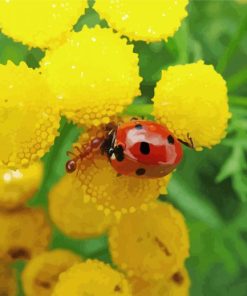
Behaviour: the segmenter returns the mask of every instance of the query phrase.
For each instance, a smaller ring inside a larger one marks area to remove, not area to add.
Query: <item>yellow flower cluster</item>
[[[186,17],[187,13],[185,9],[188,3],[188,0],[180,0],[176,1],[172,0],[168,0],[164,1],[160,0],[147,0],[143,1],[123,0],[97,0],[94,7],[104,19],[106,19],[110,26],[118,31],[123,35],[127,36],[133,40],[158,41],[163,39],[167,40],[168,37],[173,36],[179,27],[183,19]]]
[[[0,29],[6,34],[19,41],[31,46],[45,48],[53,46],[63,41],[87,6],[87,0],[40,0],[23,2],[23,0],[0,0]]]
[[[70,237],[79,238],[93,237],[104,233],[112,223],[112,218],[110,215],[106,216],[102,211],[98,211],[95,205],[91,202],[84,202],[85,194],[81,184],[75,175],[66,175],[52,189],[49,195],[49,212],[52,220],[60,230]]]
[[[17,208],[23,205],[28,199],[32,198],[34,194],[38,189],[41,183],[42,178],[43,174],[43,166],[41,162],[38,162],[33,164],[26,168],[22,168],[17,170],[6,169],[5,167],[0,167],[0,208],[7,209],[12,209]]]
[[[131,296],[131,293],[129,285],[123,274],[114,270],[108,265],[96,260],[87,260],[86,262],[75,265],[61,275],[53,293],[52,296],[61,296],[65,295],[76,296],[82,295],[99,296],[103,295],[112,296]]]
[[[68,250],[58,249],[53,250],[45,252],[37,256],[28,262],[22,274],[22,280],[25,293],[25,296],[32,296],[36,295],[43,296],[49,296],[51,295],[58,280],[60,274],[75,264],[80,262],[81,258],[77,255]]]
[[[133,53],[133,45],[127,45],[127,40],[122,38],[110,29],[104,29],[97,27],[90,29],[86,27],[80,32],[71,34],[66,43],[59,47],[46,53],[46,56],[42,62],[42,72],[61,105],[61,109],[66,116],[78,124],[89,126],[90,125],[98,125],[101,123],[108,123],[113,115],[122,112],[123,108],[131,103],[134,97],[139,95],[139,84],[141,79],[138,73],[138,60],[137,55]]]
[[[199,149],[203,147],[210,147],[218,143],[226,134],[227,122],[230,117],[228,105],[227,92],[226,84],[223,78],[214,70],[213,66],[204,64],[202,60],[198,62],[191,64],[176,66],[172,66],[162,73],[162,79],[159,81],[155,90],[155,95],[153,99],[154,103],[154,116],[159,122],[165,125],[180,139],[190,144],[190,138],[192,139],[194,147]]]
[[[79,157],[93,138],[104,135],[105,124],[114,120],[120,123],[124,116],[117,117],[140,93],[139,59],[130,40],[158,41],[165,40],[174,34],[187,14],[186,9],[189,0],[148,0],[140,2],[129,0],[96,0],[94,7],[112,28],[83,28],[81,32],[71,32],[73,26],[87,6],[87,0],[37,0],[24,6],[21,0],[0,0],[0,28],[5,34],[28,45],[45,49],[45,55],[40,68],[34,70],[21,63],[17,66],[10,62],[0,66],[0,139],[0,198],[0,262],[10,263],[18,259],[31,259],[24,269],[22,280],[26,295],[76,296],[80,295],[137,296],[184,296],[188,295],[190,280],[184,265],[189,253],[188,232],[182,215],[172,205],[156,201],[160,194],[164,194],[171,175],[158,179],[145,179],[129,176],[119,176],[111,166],[106,156],[100,155],[99,151],[92,151],[84,160]],[[225,81],[212,67],[201,62],[170,67],[162,73],[162,78],[157,84],[153,101],[153,114],[158,122],[167,126],[176,137],[198,150],[215,145],[225,136],[229,114]],[[67,250],[54,250],[44,252],[48,246],[51,230],[42,209],[23,208],[25,201],[32,197],[40,184],[42,176],[42,165],[36,162],[51,148],[58,133],[61,114],[83,128],[85,132],[74,146],[73,156],[77,157],[77,173],[63,177],[49,193],[49,213],[52,221],[63,233],[73,238],[85,238],[97,236],[109,230],[110,250],[116,269],[96,260],[90,260],[81,263],[81,258]],[[6,279],[4,285],[0,287],[0,294],[14,295],[13,274],[5,265],[0,265],[0,284],[2,278]],[[126,278],[117,268],[128,274]]]
[[[13,270],[7,265],[4,262],[3,264],[0,260],[0,295],[3,296],[16,296],[17,288],[17,286],[15,278],[15,274]]]
[[[0,261],[12,262],[18,259],[29,259],[34,257],[40,253],[45,250],[48,245],[50,237],[51,231],[50,227],[46,219],[44,212],[40,209],[22,208],[22,209],[10,211],[0,211]]]
[[[22,63],[18,66],[10,62],[6,65],[0,65],[0,132],[0,143],[0,165],[6,165],[12,168],[18,168],[22,166],[26,166],[32,162],[42,157],[49,149],[58,133],[57,130],[59,126],[60,117],[58,108],[52,95],[42,76],[35,70],[28,68],[26,64]]]
[[[169,204],[156,202],[146,211],[140,210],[133,214],[124,216],[119,223],[112,227],[109,235],[110,245],[110,249],[114,263],[127,272],[129,276],[135,276],[151,280],[170,279],[172,275],[183,266],[185,260],[189,254],[189,242],[187,229],[182,215],[174,208]]]

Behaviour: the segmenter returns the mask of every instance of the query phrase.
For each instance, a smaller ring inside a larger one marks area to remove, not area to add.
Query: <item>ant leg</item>
[[[76,157],[76,154],[70,151],[68,151],[67,150],[66,155],[70,157],[70,156],[75,157]]]

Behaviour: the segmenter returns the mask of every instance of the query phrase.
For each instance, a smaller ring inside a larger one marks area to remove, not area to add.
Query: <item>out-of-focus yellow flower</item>
[[[190,281],[188,273],[186,269],[182,267],[182,269],[175,273],[167,280],[163,279],[156,281],[146,281],[140,278],[132,278],[130,281],[132,285],[133,296],[188,296],[189,294]]]
[[[147,0],[143,1],[123,0],[97,0],[94,7],[102,17],[106,19],[110,26],[118,31],[123,35],[127,36],[133,40],[158,41],[162,39],[167,40],[168,37],[173,36],[179,27],[182,21],[187,15],[186,7],[188,3],[188,0],[180,0],[176,1],[172,0],[168,0],[164,1],[160,0]]]
[[[0,143],[0,163],[8,166],[12,168],[19,168],[32,162],[42,157],[49,149],[58,133],[57,130],[59,126],[60,117],[58,108],[54,99],[48,87],[39,72],[28,67],[22,62],[18,67],[10,62],[6,65],[0,65]]]
[[[1,262],[0,265],[0,295],[3,296],[16,296],[17,289],[16,285],[15,274],[13,270],[7,265]]]
[[[25,293],[26,296],[36,296],[34,295],[43,296],[49,296],[51,295],[58,280],[60,274],[68,269],[75,264],[80,262],[81,258],[75,254],[70,251],[61,249],[56,250],[48,251],[41,254],[29,261],[26,266],[22,274],[22,280]]]
[[[31,46],[45,48],[50,47],[57,44],[66,38],[66,35],[71,31],[73,26],[84,11],[87,6],[87,0],[38,0],[34,1],[12,0],[11,1],[5,0],[0,0],[0,29],[6,34],[18,41],[20,41]]]
[[[50,236],[51,231],[44,214],[43,210],[37,209],[23,208],[23,209],[11,211],[0,211],[0,259],[9,262],[13,261],[17,259],[29,259],[35,256],[43,251],[47,246],[49,242]]]
[[[118,176],[116,171],[112,167],[105,156],[94,154],[93,159],[86,160],[83,165],[83,167],[79,173],[79,177],[81,181],[81,185],[84,192],[84,201],[91,201],[97,204],[99,210],[104,210],[104,214],[114,213],[116,217],[120,217],[123,214],[131,213],[135,212],[138,208],[142,207],[146,208],[148,203],[158,198],[161,193],[165,193],[165,189],[170,177],[169,175],[160,179],[142,179],[137,177],[127,176]]]
[[[91,202],[84,203],[84,191],[80,181],[76,177],[76,175],[65,175],[52,190],[49,195],[49,210],[51,218],[58,228],[67,235],[76,238],[83,238],[96,236],[105,232],[111,224],[113,219],[110,215],[106,216],[102,211],[97,210],[96,205]]]
[[[123,274],[113,269],[108,265],[96,260],[87,260],[86,262],[75,265],[65,272],[59,277],[59,281],[55,288],[54,292],[51,296],[62,296],[66,295],[75,296],[85,295],[96,296],[100,296],[104,295],[111,296],[130,296],[131,294],[129,285]]]
[[[139,211],[131,215],[127,215],[123,216],[119,223],[112,227],[110,234],[110,248],[113,260],[119,267],[128,272],[129,276],[135,275],[139,277],[158,280],[164,278],[168,279],[184,264],[184,260],[189,256],[189,242],[187,229],[182,215],[174,208],[168,204],[158,202],[152,205],[154,206],[146,211]]]
[[[205,65],[202,60],[196,63],[169,67],[167,71],[163,71],[162,78],[158,83],[155,90],[154,103],[154,114],[157,120],[168,127],[178,138],[190,144],[189,136],[193,142],[195,148],[210,147],[218,143],[226,134],[227,121],[231,117],[228,108],[228,104],[226,83],[220,74],[217,73],[211,65]]]
[[[139,85],[140,81],[138,65],[138,57],[133,51],[133,45],[127,45],[127,39],[121,39],[119,35],[115,33],[110,29],[104,29],[97,27],[90,29],[86,27],[79,33],[72,33],[67,42],[55,50],[48,52],[42,63],[43,67],[43,73],[52,89],[60,102],[61,107],[67,117],[77,123],[84,125],[98,125],[101,123],[107,123],[113,115],[122,111],[124,107],[131,103],[134,97],[139,95]]]
[[[24,204],[27,200],[31,198],[38,189],[40,185],[42,179],[43,173],[43,166],[41,162],[37,162],[29,166],[30,167],[14,170],[12,170],[1,167],[0,170],[0,208],[8,209],[12,209],[17,208]]]

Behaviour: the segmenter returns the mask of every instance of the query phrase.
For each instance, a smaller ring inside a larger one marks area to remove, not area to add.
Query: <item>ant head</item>
[[[76,170],[77,166],[76,161],[74,160],[71,160],[67,161],[66,165],[66,169],[67,173],[72,173]]]

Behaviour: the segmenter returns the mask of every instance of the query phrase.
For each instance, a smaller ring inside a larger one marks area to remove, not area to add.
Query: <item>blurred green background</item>
[[[190,233],[191,243],[191,255],[187,263],[192,282],[191,296],[209,295],[214,296],[228,295],[247,296],[247,156],[247,4],[240,4],[234,1],[191,1],[189,7],[189,16],[174,37],[169,39],[168,43],[161,42],[150,44],[142,42],[135,42],[135,51],[140,55],[140,68],[141,74],[144,79],[141,85],[142,96],[136,99],[135,104],[149,103],[153,94],[154,88],[161,75],[161,69],[165,69],[170,65],[183,64],[203,59],[206,63],[214,65],[227,81],[229,92],[229,98],[230,108],[233,116],[229,126],[228,136],[222,143],[211,150],[206,149],[202,152],[196,152],[186,149],[184,160],[176,172],[170,184],[168,197],[160,197],[174,203],[185,214]],[[46,171],[42,186],[30,203],[33,207],[40,205],[47,209],[47,194],[52,186],[64,173],[64,164],[66,160],[66,151],[70,149],[71,144],[81,131],[62,119],[60,131],[61,135],[57,140],[51,151],[44,157]],[[71,249],[85,257],[97,258],[111,263],[108,251],[106,235],[96,239],[82,240],[73,240],[62,235],[57,229],[53,227],[53,239],[50,247],[61,247]],[[0,33],[0,63],[5,64],[9,59],[17,64],[21,61],[25,61],[30,67],[37,67],[44,54],[41,50],[28,48],[20,43],[16,43]],[[84,25],[93,26],[99,23],[103,26],[108,26],[105,22],[100,20],[97,14],[91,7],[94,1],[90,1],[90,7],[85,15],[80,18],[74,28],[77,32]],[[19,276],[25,263],[19,262],[15,264]],[[19,295],[23,295],[19,279],[20,289]]]

